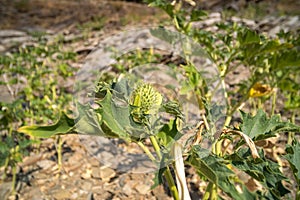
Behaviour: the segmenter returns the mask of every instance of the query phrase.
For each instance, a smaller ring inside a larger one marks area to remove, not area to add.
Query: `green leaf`
[[[183,119],[184,117],[182,112],[178,103],[173,101],[170,101],[162,105],[163,109],[165,112],[170,114],[178,118]]]
[[[300,131],[300,127],[291,123],[287,122],[282,122],[279,115],[274,115],[270,118],[267,118],[266,113],[262,110],[260,109],[255,116],[252,116],[242,111],[241,112],[243,122],[241,126],[241,129],[243,133],[247,135],[255,141],[256,140],[265,139],[270,137],[274,137],[276,133],[284,132],[289,131],[295,132]]]
[[[179,139],[182,135],[178,130],[177,127],[177,120],[179,120],[180,119],[176,119],[174,120],[170,120],[169,124],[164,124],[160,131],[157,135],[157,136],[159,139],[161,144],[165,147],[169,147],[171,143]]]
[[[186,161],[195,168],[200,175],[200,176],[204,176],[209,180],[220,188],[228,195],[233,198],[237,200],[252,199],[257,199],[253,193],[249,192],[247,188],[243,185],[241,186],[244,193],[239,193],[236,188],[233,180],[235,176],[234,172],[229,169],[226,164],[225,159],[217,157],[213,155],[206,149],[201,148],[198,144],[192,147],[192,153]]]
[[[4,142],[0,141],[0,154],[3,153],[3,154],[7,152],[9,152],[9,148],[8,144],[7,144]]]
[[[112,86],[119,90],[115,91],[112,87],[107,84],[101,85],[97,89],[98,98],[103,97],[94,102],[100,106],[100,108],[94,109],[89,105],[82,105],[78,102],[77,106],[79,115],[76,119],[72,119],[63,113],[58,121],[54,125],[46,126],[27,126],[21,127],[18,131],[37,137],[50,137],[54,135],[60,134],[77,133],[91,135],[95,135],[107,137],[120,138],[126,140],[139,140],[150,134],[148,129],[142,125],[134,122],[131,116],[131,109],[126,101],[126,97],[124,95],[128,96],[128,87],[125,87],[126,81],[122,81],[114,84]]]
[[[104,98],[95,102],[100,105],[100,109],[96,111],[101,117],[102,122],[101,127],[105,135],[109,137],[118,137],[128,141],[131,139],[135,140],[139,140],[145,137],[150,133],[145,125],[134,122],[131,116],[131,108],[125,98],[122,94],[127,96],[129,91],[125,91],[129,88],[122,84],[129,84],[125,81],[121,81],[112,85],[120,91],[115,91],[114,88],[110,89],[106,89],[106,94]]]
[[[207,13],[205,11],[201,10],[192,10],[191,17],[190,21],[198,21],[203,20],[203,18],[207,16]]]
[[[170,44],[176,44],[176,42],[181,41],[182,37],[184,37],[184,36],[179,34],[178,32],[174,32],[166,29],[164,28],[154,28],[150,30],[151,35],[157,38]]]
[[[151,190],[155,189],[156,187],[163,183],[163,175],[165,171],[165,170],[168,168],[165,167],[161,168],[157,171],[155,173],[155,177],[153,178],[153,182],[154,182],[152,186],[151,185]]]
[[[106,136],[105,135],[102,130],[100,125],[101,123],[101,115],[92,109],[91,109],[89,105],[83,105],[79,103],[77,104],[77,108],[79,115],[79,117],[75,120],[76,122],[75,127],[77,132],[81,134],[104,136]]]
[[[254,31],[247,28],[246,28],[242,31],[238,32],[238,36],[237,38],[241,46],[248,44],[256,43],[260,43],[260,36]]]
[[[232,165],[238,169],[243,171],[258,181],[264,186],[266,190],[262,193],[262,197],[267,197],[273,199],[280,199],[289,192],[282,184],[282,181],[288,179],[281,173],[280,168],[278,164],[266,158],[265,158],[263,150],[259,152],[260,158],[254,159],[253,158],[249,149],[241,148],[236,152],[232,155],[226,156],[225,160],[226,159],[231,162]]]
[[[19,128],[18,131],[35,137],[48,138],[55,135],[59,134],[63,134],[74,133],[74,127],[75,123],[74,119],[70,118],[64,113],[62,113],[60,118],[55,124],[48,126],[38,126],[34,125],[30,126],[24,126]]]
[[[198,173],[202,174],[201,175],[206,177],[207,179],[216,184],[218,183],[218,176],[210,166],[206,164],[207,163],[203,160],[201,159],[209,157],[210,155],[207,149],[202,149],[198,146],[193,146],[192,149],[192,153],[190,157],[189,157],[187,161],[188,163],[196,168]]]
[[[288,145],[286,148],[286,151],[288,154],[284,156],[288,161],[290,164],[291,168],[293,171],[295,177],[298,183],[299,186],[300,184],[300,143],[296,140],[294,140],[292,145]]]

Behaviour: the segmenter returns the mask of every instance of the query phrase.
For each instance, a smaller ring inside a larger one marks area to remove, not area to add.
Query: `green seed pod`
[[[153,114],[157,113],[157,112],[159,108],[162,103],[162,95],[158,92],[149,84],[145,83],[140,83],[137,87],[132,93],[129,104],[134,107],[135,107],[134,112],[136,114],[140,114],[144,115]]]

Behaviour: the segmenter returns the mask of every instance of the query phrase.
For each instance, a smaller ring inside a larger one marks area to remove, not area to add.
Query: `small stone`
[[[61,174],[61,179],[67,179],[68,177],[68,175],[64,174],[62,176]]]
[[[1,184],[0,191],[0,195],[3,199],[7,199],[11,191],[12,182],[5,182]]]
[[[74,172],[70,172],[69,175],[70,177],[74,176]]]
[[[112,168],[104,167],[106,168],[102,168],[100,172],[100,177],[103,181],[107,181],[108,182],[111,178],[115,177],[116,173],[115,170],[111,169]]]
[[[92,170],[88,169],[87,168],[86,173],[85,171],[82,175],[81,173],[81,178],[86,179],[88,179],[92,177]]]
[[[81,188],[86,191],[90,191],[92,188],[93,184],[91,182],[87,181],[86,181],[82,184]]]
[[[145,195],[150,192],[150,186],[148,185],[142,184],[138,184],[135,188],[140,194]]]
[[[6,49],[3,45],[0,45],[0,52],[4,52]]]
[[[91,176],[94,178],[101,178],[100,174],[100,170],[101,171],[99,167],[92,167],[91,172],[92,170]]]
[[[37,182],[37,184],[39,185],[43,185],[49,180],[45,179],[39,179],[35,181]]]
[[[113,169],[106,167],[98,168],[100,167],[93,167],[92,170],[92,177],[95,178],[99,178],[104,181],[107,182],[113,177],[117,174],[116,173]]]
[[[246,25],[251,27],[255,27],[256,25],[255,21],[247,19],[244,19],[242,20],[245,25],[246,23]]]
[[[82,195],[86,195],[90,192],[83,190],[81,190],[80,188],[79,193],[82,197]]]
[[[37,162],[37,166],[43,169],[48,169],[52,167],[56,164],[54,161],[48,160],[42,160]]]
[[[130,196],[132,193],[132,189],[131,184],[128,184],[128,183],[124,185],[122,189],[124,194],[127,194],[125,195]]]
[[[103,193],[103,187],[101,186],[93,186],[92,188],[92,192],[96,194],[100,194]]]
[[[31,200],[39,200],[42,198],[40,197],[44,195],[43,194],[40,189],[41,188],[34,188],[30,190],[30,194],[32,195]]]
[[[53,193],[53,197],[58,200],[61,200],[70,198],[71,194],[68,190],[58,190]]]
[[[92,166],[97,167],[95,166],[99,166],[100,163],[98,159],[97,161],[97,159],[93,157],[93,158],[89,160],[89,162]]]
[[[11,47],[15,45],[16,44],[24,43],[30,41],[32,38],[28,36],[23,36],[21,37],[15,37],[2,39],[1,42],[3,44],[6,46]]]
[[[96,195],[94,195],[94,199],[114,199],[114,200],[116,199],[112,197],[115,196],[111,193],[106,191],[104,191],[100,194]]]
[[[48,179],[48,176],[46,174],[42,173],[39,173],[37,172],[33,174],[35,180],[42,179]]]
[[[286,24],[286,25],[291,26],[295,25],[295,24],[299,23],[299,16],[295,16],[290,18],[289,19]]]
[[[241,22],[243,20],[241,18],[233,16],[231,19],[233,22]]]
[[[78,193],[73,193],[70,197],[70,199],[78,199],[79,196]]]
[[[209,18],[221,18],[221,13],[217,12],[213,12],[209,14]]]
[[[26,36],[26,33],[24,32],[13,30],[1,30],[0,33],[0,38],[9,37],[15,37]]]
[[[202,22],[207,26],[212,26],[212,25],[217,23],[221,21],[221,19],[217,18],[209,18],[211,19],[207,19]]]
[[[35,164],[37,162],[42,158],[42,154],[35,154],[37,155],[32,155],[24,158],[22,164],[21,162],[21,167],[23,167]]]
[[[78,162],[73,164],[67,163],[64,165],[64,170],[68,173],[72,171],[74,171],[82,167],[82,163]]]

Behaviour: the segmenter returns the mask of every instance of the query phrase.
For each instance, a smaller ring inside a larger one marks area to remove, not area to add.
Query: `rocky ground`
[[[140,4],[132,2],[95,0],[83,1],[61,1],[57,0],[47,1],[37,0],[9,1],[2,0],[0,4],[0,52],[5,53],[12,51],[20,45],[35,41],[33,34],[43,34],[50,41],[59,35],[63,35],[65,47],[72,48],[79,56],[78,62],[74,63],[74,67],[81,67],[90,62],[100,65],[104,65],[99,59],[103,46],[109,46],[124,45],[120,48],[129,48],[132,40],[141,45],[150,40],[148,36],[137,31],[133,34],[124,36],[111,37],[127,30],[137,30],[163,22],[166,17],[161,11],[148,7],[144,4]],[[18,167],[18,173],[17,196],[9,196],[11,182],[6,182],[1,185],[0,192],[0,199],[21,199],[26,200],[55,199],[59,200],[68,199],[102,199],[171,199],[167,190],[162,185],[150,191],[153,181],[154,173],[130,173],[106,166],[95,154],[91,154],[90,146],[86,144],[86,139],[75,135],[70,136],[63,136],[63,167],[58,169],[56,148],[54,139],[43,140],[38,151],[31,152]],[[258,21],[231,17],[230,20],[245,24],[255,29],[274,35],[281,29],[296,30],[300,27],[300,16],[289,16],[283,15],[279,17],[267,16]],[[189,186],[192,192],[193,199],[201,199],[201,184],[191,170],[187,169]],[[221,13],[215,12],[210,15],[209,19],[194,25],[200,28],[209,28],[216,22],[221,20]],[[218,10],[218,1],[214,4],[205,6],[211,6],[214,10]],[[114,158],[112,151],[105,155]],[[284,10],[289,8],[281,8],[282,4],[276,5]],[[5,95],[1,94],[1,101]],[[94,140],[89,137],[88,142]],[[140,171],[145,170],[140,167]]]

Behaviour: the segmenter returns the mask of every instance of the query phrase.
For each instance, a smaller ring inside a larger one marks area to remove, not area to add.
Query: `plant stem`
[[[204,194],[203,199],[204,200],[216,200],[217,198],[217,188],[215,184],[211,182],[209,182],[209,183]]]
[[[17,167],[15,163],[12,167],[12,176],[13,174],[12,181],[12,186],[11,191],[13,192],[11,192],[13,196],[15,194],[16,180]]]
[[[57,136],[57,146],[58,144],[57,148],[58,160],[58,166],[59,170],[61,170],[62,164],[62,146],[63,144],[61,136]]]
[[[292,142],[295,136],[295,133],[293,132],[289,132],[288,135],[288,139],[287,143],[290,144],[292,144]],[[295,123],[296,112],[294,109],[292,112],[291,121],[294,125]]]
[[[174,200],[179,200],[179,196],[174,180],[170,170],[168,166],[167,167],[167,168],[164,174],[165,174],[166,179],[168,183],[169,188],[172,194]]]
[[[202,119],[204,123],[206,129],[209,131],[210,129],[208,122],[204,113],[202,114],[201,115]]]
[[[232,119],[232,115],[227,115],[225,120],[223,128],[225,128],[230,125],[230,123]]]
[[[210,194],[211,189],[213,185],[213,183],[209,182],[208,186],[207,186],[204,194],[202,200],[209,200]]]
[[[6,178],[6,175],[8,174],[6,174],[9,163],[10,157],[8,157],[10,156],[6,157],[4,167],[4,172],[2,176],[2,181],[3,183]]]
[[[156,139],[155,136],[151,135],[150,138],[152,144],[157,155],[160,161],[161,157],[162,158],[160,150],[159,144],[158,144]]]
[[[217,194],[218,190],[217,192],[218,189],[216,185],[214,184],[213,184],[210,197],[210,200],[217,200],[218,198],[218,194],[217,196],[218,192]]]
[[[155,158],[147,147],[141,142],[137,142],[137,143],[143,150],[146,154],[151,160],[151,161],[155,162],[157,160]]]
[[[178,190],[177,189],[172,175],[170,170],[168,166],[167,166],[164,174],[168,183],[168,185],[172,194],[172,195],[175,200],[179,200]],[[162,158],[162,156],[160,152],[160,148],[158,143],[154,135],[151,135],[150,138],[151,142],[156,153],[160,161]]]
[[[271,115],[272,117],[275,113],[276,105],[276,100],[277,94],[276,89],[273,93],[272,100]]]
[[[212,152],[217,155],[221,155],[222,153],[222,145],[223,139],[222,141],[218,141],[218,139],[213,145],[213,147]],[[228,127],[230,123],[232,118],[232,115],[227,115],[223,126],[223,129],[227,127],[227,125]]]

